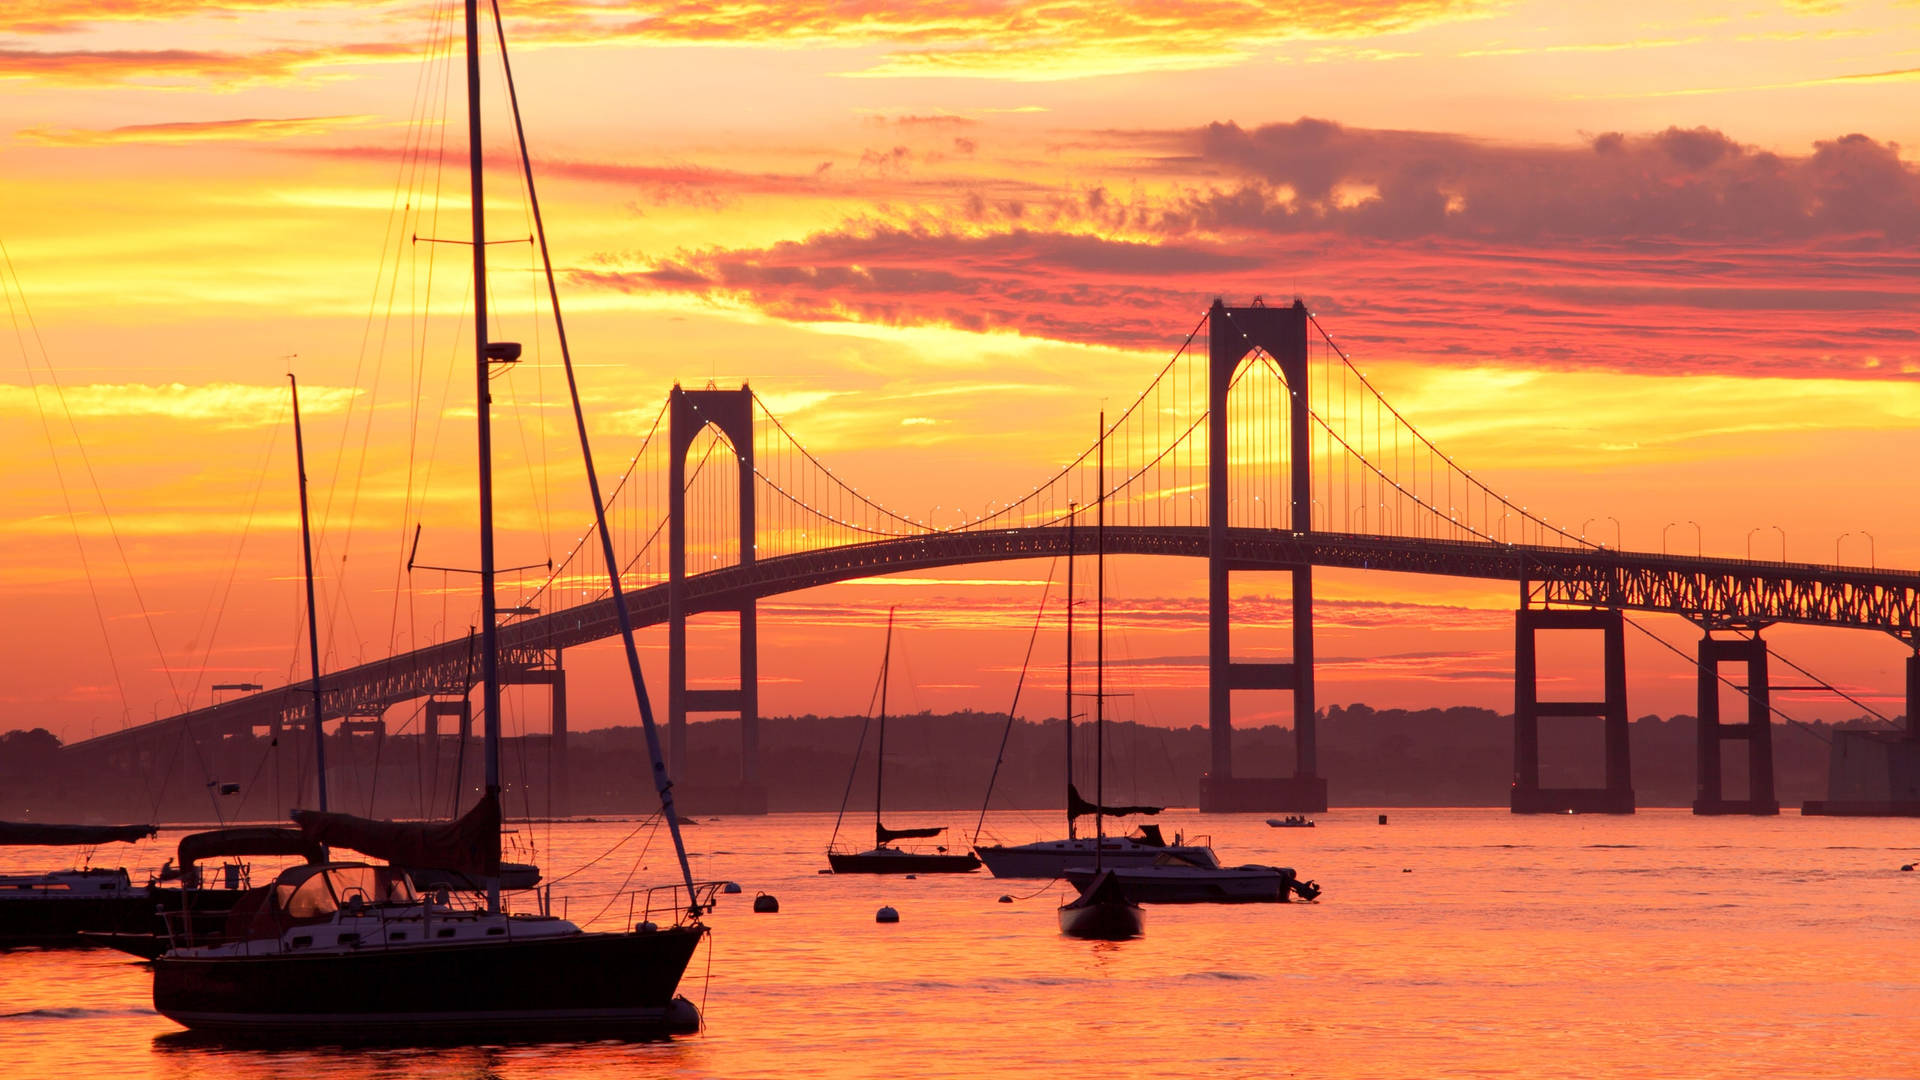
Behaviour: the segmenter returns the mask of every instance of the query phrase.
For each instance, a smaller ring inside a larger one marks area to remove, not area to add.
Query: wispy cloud
[[[0,414],[69,413],[76,417],[111,419],[163,419],[195,425],[209,425],[226,429],[263,427],[279,422],[290,398],[285,387],[219,383],[193,386],[176,384],[93,384],[56,390],[48,385],[33,387],[0,383]],[[302,412],[310,416],[341,412],[360,391],[350,388],[302,385]]]
[[[378,118],[370,116],[317,116],[282,118],[247,118],[201,121],[180,121],[124,126],[107,129],[62,129],[43,127],[25,128],[18,134],[21,139],[48,145],[81,146],[214,142],[256,142],[311,136],[374,123]]]

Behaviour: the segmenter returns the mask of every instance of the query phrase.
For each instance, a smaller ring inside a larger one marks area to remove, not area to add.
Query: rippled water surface
[[[1650,810],[1631,817],[1516,817],[1500,810],[1394,810],[1382,827],[1371,810],[1335,810],[1311,830],[1270,830],[1259,817],[1168,813],[1166,829],[1211,834],[1224,861],[1291,864],[1327,888],[1318,904],[1149,907],[1145,939],[1113,945],[1067,940],[1057,932],[1058,887],[972,875],[907,880],[820,876],[831,815],[780,815],[704,822],[686,830],[698,874],[742,883],[709,919],[715,931],[681,988],[703,1008],[706,1032],[660,1043],[441,1048],[262,1050],[195,1043],[150,1009],[150,973],[116,952],[19,950],[0,954],[0,1076],[226,1077],[895,1076],[1070,1075],[1088,1067],[1123,1076],[1457,1077],[1920,1077],[1920,961],[1914,946],[1920,875],[1898,870],[1920,856],[1920,823],[1894,820],[1696,818],[1684,811]],[[619,891],[672,875],[661,834],[628,884],[645,835],[560,884],[571,917],[614,928],[628,913]],[[630,822],[526,826],[550,878],[599,856],[636,828]],[[157,866],[178,832],[137,848],[100,852],[95,865]],[[989,818],[989,830],[1015,842],[1039,837],[1053,819],[1009,812]],[[65,851],[0,850],[0,868],[35,867]],[[779,915],[753,915],[749,901],[761,889],[779,897]],[[899,925],[874,924],[882,903],[900,909]]]

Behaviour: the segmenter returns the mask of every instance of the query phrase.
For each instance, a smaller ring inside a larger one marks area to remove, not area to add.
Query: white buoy
[[[882,906],[876,914],[876,923],[887,924],[898,923],[900,918],[898,911],[890,906]]]
[[[738,882],[729,881],[722,887],[722,892],[728,894],[738,894],[742,892],[742,889]]]

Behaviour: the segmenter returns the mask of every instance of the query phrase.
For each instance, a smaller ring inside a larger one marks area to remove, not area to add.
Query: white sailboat
[[[1078,504],[1069,504],[1065,663],[1066,709],[1064,727],[1066,767],[1067,836],[1018,844],[975,844],[974,853],[995,878],[1062,878],[1067,868],[1089,865],[1098,851],[1103,865],[1121,867],[1149,865],[1165,854],[1194,859],[1213,860],[1212,850],[1204,844],[1189,844],[1180,833],[1169,843],[1158,824],[1143,823],[1124,836],[1104,836],[1104,829],[1096,829],[1097,838],[1077,835],[1077,820],[1084,816],[1152,816],[1164,808],[1150,805],[1103,806],[1099,797],[1091,803],[1082,796],[1074,780],[1073,731],[1074,727],[1073,632],[1075,534]]]

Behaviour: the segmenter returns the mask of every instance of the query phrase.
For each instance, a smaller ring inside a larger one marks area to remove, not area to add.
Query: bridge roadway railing
[[[1621,551],[1247,528],[1230,532],[1229,556],[1235,569],[1279,569],[1303,564],[1510,581],[1525,585],[1529,604],[1611,608],[1680,614],[1706,626],[1757,626],[1779,622],[1884,631],[1912,644],[1920,634],[1920,572]],[[1066,555],[1069,532],[1059,525],[1011,529],[979,529],[883,540],[764,559],[689,576],[684,583],[689,613],[737,609],[742,602],[867,576],[974,563]],[[330,719],[436,694],[464,694],[476,669],[463,638],[325,674],[325,709]],[[112,756],[188,730],[196,737],[239,734],[278,722],[289,727],[305,721],[310,699],[304,681],[73,744],[69,754]],[[508,675],[542,665],[552,649],[573,647],[617,635],[618,625],[610,600],[601,599],[513,622],[501,630],[502,666]],[[1113,554],[1207,557],[1206,527],[1110,526],[1105,547]],[[666,622],[668,586],[657,584],[628,594],[636,626]],[[1076,552],[1091,555],[1096,541],[1092,529],[1075,531]]]

